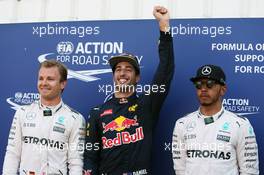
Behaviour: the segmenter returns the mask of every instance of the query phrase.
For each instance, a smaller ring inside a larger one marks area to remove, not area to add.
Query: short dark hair
[[[127,62],[132,65],[135,70],[137,76],[138,75],[140,74],[140,68],[137,57],[135,55],[127,53],[122,53],[122,54],[114,56],[109,59],[109,62],[113,72],[114,74],[117,64],[121,62]]]
[[[67,67],[65,65],[58,61],[54,60],[45,60],[45,61],[41,63],[39,69],[43,68],[42,67],[46,68],[57,67],[59,71],[61,77],[60,78],[60,82],[66,81],[67,80],[68,70],[67,72]]]

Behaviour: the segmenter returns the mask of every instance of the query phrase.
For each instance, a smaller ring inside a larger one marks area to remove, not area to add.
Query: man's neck
[[[61,98],[59,97],[54,99],[50,100],[52,99],[47,99],[41,98],[41,104],[47,106],[51,106],[49,107],[54,106],[55,106],[59,104],[61,102]]]
[[[217,113],[221,110],[222,106],[222,104],[220,103],[216,103],[218,104],[207,106],[200,106],[200,111],[203,115],[207,116],[211,116]]]
[[[130,92],[115,92],[115,98],[127,98],[131,96],[134,92],[132,91]]]

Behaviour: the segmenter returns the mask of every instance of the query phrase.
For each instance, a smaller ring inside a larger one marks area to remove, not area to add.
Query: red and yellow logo
[[[123,116],[119,116],[119,117],[112,121],[107,124],[103,123],[103,129],[104,127],[103,133],[105,133],[109,131],[115,131],[113,130],[120,131],[121,131],[127,128],[130,128],[132,126],[137,126],[139,125],[137,121],[137,119],[135,116],[134,119],[129,119]]]

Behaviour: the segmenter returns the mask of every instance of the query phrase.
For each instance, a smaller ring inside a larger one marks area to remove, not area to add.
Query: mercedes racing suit
[[[124,100],[116,98],[113,94],[112,98],[105,103],[91,110],[88,121],[86,143],[92,145],[94,149],[86,149],[84,156],[84,167],[88,174],[96,175],[99,174],[115,175],[132,174],[150,174],[151,150],[154,126],[157,122],[160,110],[169,90],[170,83],[172,79],[174,71],[174,62],[172,36],[161,31],[159,47],[159,53],[160,61],[152,82],[152,86],[156,85],[162,89],[158,92],[137,96],[136,93]]]
[[[45,107],[39,103],[41,101],[36,101],[30,105],[21,107],[15,114],[10,131],[6,153],[3,168],[3,175],[16,175],[19,170],[19,174],[28,175],[50,175],[48,174],[57,175],[67,175],[65,174],[75,175],[82,174],[83,166],[83,150],[85,135],[85,121],[83,116],[70,108],[61,101],[57,106],[51,108]]]
[[[177,120],[173,134],[172,149],[173,158],[176,175],[252,175],[259,174],[258,159],[258,150],[254,132],[250,122],[245,118],[240,117],[233,113],[226,110],[223,108],[211,118],[210,122],[205,122],[209,120],[204,120],[205,116],[201,114],[200,110],[194,112],[184,117]]]

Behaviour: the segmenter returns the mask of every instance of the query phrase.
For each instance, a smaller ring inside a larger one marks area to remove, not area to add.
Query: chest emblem
[[[116,130],[117,131],[121,131],[127,128],[130,128],[132,126],[137,126],[139,125],[137,121],[137,117],[135,115],[134,119],[130,119],[123,116],[119,116],[119,117],[112,121],[108,123],[107,124],[103,123],[103,129],[104,127],[103,133],[105,133],[109,131],[112,131]]]

